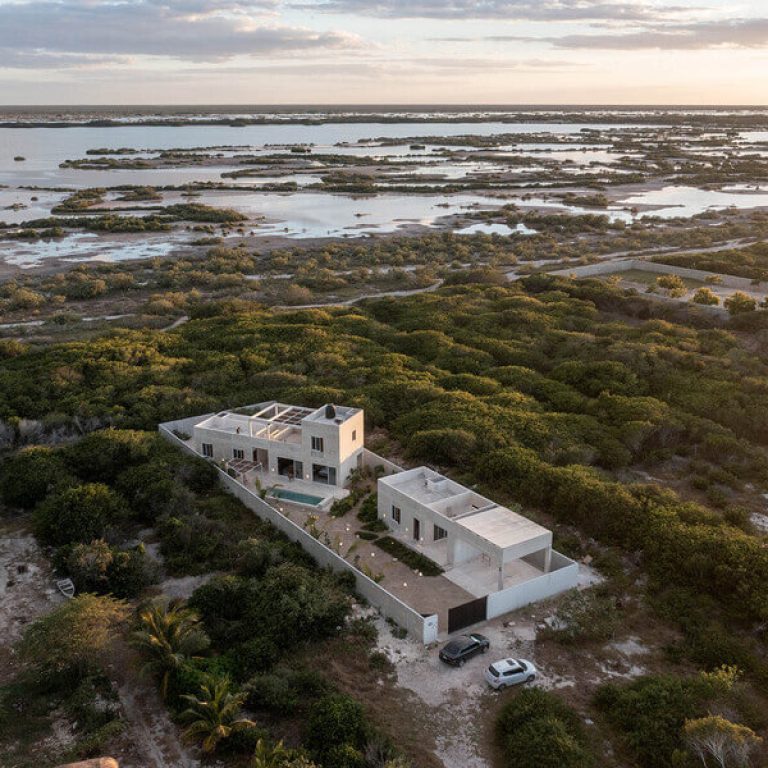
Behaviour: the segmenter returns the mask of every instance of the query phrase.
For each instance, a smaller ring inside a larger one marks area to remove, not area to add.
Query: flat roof
[[[325,404],[305,417],[310,421],[330,424],[337,423],[342,423],[352,416],[360,411],[360,409],[347,406],[341,406],[330,404]],[[326,418],[326,409],[330,407],[333,409],[334,415],[330,418]]]
[[[551,534],[549,530],[518,513],[504,507],[496,506],[492,508],[467,515],[457,520],[457,524],[472,532],[502,549],[511,547],[541,536],[545,536]]]
[[[244,430],[252,436],[258,436],[257,433],[265,428],[270,432],[272,427],[279,428],[300,428],[305,421],[330,424],[342,423],[355,414],[359,413],[362,409],[345,406],[333,406],[333,417],[326,418],[326,410],[330,404],[323,405],[319,408],[311,408],[272,401],[268,401],[255,405],[216,413],[199,422],[196,427],[211,429],[232,433],[239,433]]]
[[[434,513],[475,534],[499,549],[506,549],[543,536],[552,536],[549,530],[518,513],[491,500],[427,467],[419,467],[380,478],[379,482],[396,490]]]
[[[404,471],[388,476],[380,478],[381,482],[396,488],[418,502],[427,505],[457,496],[470,490],[458,483],[426,467],[421,467]]]

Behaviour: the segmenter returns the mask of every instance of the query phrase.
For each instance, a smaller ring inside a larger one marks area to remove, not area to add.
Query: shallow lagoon
[[[640,216],[657,216],[661,218],[689,217],[703,213],[709,210],[720,210],[730,207],[745,208],[768,207],[768,190],[761,192],[747,192],[708,190],[683,186],[668,186],[661,189],[647,191],[629,197],[620,202],[625,206],[661,206],[658,210],[641,212]]]
[[[14,241],[2,243],[4,262],[26,269],[36,266],[47,259],[60,259],[73,262],[93,261],[114,262],[136,259],[146,259],[166,256],[181,244],[177,241],[172,242],[157,236],[135,236],[119,239],[108,236],[101,237],[93,233],[73,233],[59,239],[42,240],[27,242]]]
[[[584,143],[583,132],[593,130],[605,137],[636,126],[617,124],[547,123],[433,123],[329,123],[320,125],[192,126],[130,126],[116,127],[0,129],[0,183],[11,187],[0,191],[0,209],[19,202],[29,207],[17,210],[0,210],[0,220],[15,224],[44,216],[66,193],[17,189],[23,185],[74,188],[127,185],[181,186],[195,182],[220,182],[233,187],[257,187],[266,184],[294,182],[300,187],[319,181],[324,170],[311,168],[312,155],[327,153],[392,160],[411,168],[393,167],[379,183],[401,184],[397,177],[406,174],[437,186],[481,174],[503,174],[508,178],[546,170],[551,161],[570,162],[562,171],[573,177],[585,172],[626,172],[610,164],[630,152],[614,152],[598,135],[596,143]],[[750,190],[711,191],[679,186],[630,195],[605,209],[588,209],[546,199],[502,199],[492,193],[358,196],[320,192],[281,193],[252,190],[205,190],[195,201],[240,209],[256,220],[247,226],[256,234],[303,238],[326,237],[358,237],[436,225],[441,218],[473,208],[489,210],[508,202],[577,214],[604,214],[615,220],[630,221],[649,216],[668,218],[694,215],[713,208],[768,206],[768,194]],[[72,234],[58,241],[0,243],[0,248],[11,264],[30,265],[48,258],[78,259],[101,258],[116,260],[163,255],[184,239],[184,233],[176,232],[170,244],[167,235],[145,237],[139,242],[119,242],[107,236]],[[223,156],[214,166],[153,169],[85,170],[58,167],[63,160],[87,157],[87,149],[132,147],[138,150],[213,148],[231,146],[236,150],[210,150]],[[304,171],[225,179],[222,175],[237,166],[236,153],[262,155],[285,152],[294,144],[313,144],[313,154],[295,156],[310,163]],[[544,144],[529,140],[495,149],[425,142],[424,149],[410,149],[410,137],[490,136],[498,134],[551,135],[553,141]],[[506,235],[532,232],[492,223],[482,223],[456,230],[461,233],[484,232]],[[741,133],[742,142],[767,141],[768,132],[752,131]],[[525,166],[503,163],[506,154],[531,158]],[[178,192],[165,192],[163,203],[188,201]],[[13,162],[16,154],[26,158],[25,162]],[[456,152],[468,158],[458,161]]]
[[[268,219],[253,230],[257,234],[278,234],[301,238],[352,236],[392,233],[409,225],[433,226],[439,218],[475,208],[489,209],[500,206],[503,201],[480,195],[457,194],[453,195],[412,195],[381,194],[374,196],[352,196],[327,193],[298,192],[289,194],[231,192],[211,195],[208,200],[214,204],[238,209],[252,216],[264,215]]]

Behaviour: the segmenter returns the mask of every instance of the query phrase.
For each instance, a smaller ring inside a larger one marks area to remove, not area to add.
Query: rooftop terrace
[[[315,412],[311,409],[271,402],[255,406],[255,412],[251,414],[240,411],[234,412],[226,411],[220,412],[200,422],[196,427],[232,434],[243,434],[254,438],[293,443],[301,443],[301,421]]]
[[[232,434],[244,434],[251,437],[284,442],[301,443],[301,425],[307,420],[315,423],[338,424],[342,423],[361,410],[356,408],[326,405],[316,409],[309,408],[270,401],[234,411],[222,411],[200,422],[196,427]]]

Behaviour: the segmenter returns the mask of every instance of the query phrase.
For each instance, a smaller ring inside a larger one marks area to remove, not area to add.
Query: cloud
[[[419,72],[427,68],[444,72],[449,71],[461,74],[474,70],[487,73],[497,73],[503,71],[525,71],[569,68],[578,65],[574,62],[554,59],[524,59],[514,60],[494,58],[425,57],[412,60],[407,63]]]
[[[73,53],[51,53],[43,51],[26,51],[4,48],[0,48],[0,68],[21,69],[85,69],[127,64],[129,60],[124,57],[96,55],[84,55]]]
[[[715,21],[687,24],[674,24],[643,29],[630,33],[608,34],[577,34],[546,38],[494,37],[496,41],[519,41],[524,40],[532,42],[544,40],[561,49],[641,50],[646,49],[679,50],[696,50],[718,48],[762,48],[768,46],[768,18]]]
[[[642,0],[303,0],[294,0],[292,4],[295,8],[335,13],[348,13],[381,17],[400,18],[428,18],[453,20],[484,19],[547,21],[583,21],[598,20],[635,21],[652,20],[687,9],[676,6],[659,7],[650,5]]]
[[[361,41],[356,36],[336,31],[320,31],[276,24],[270,15],[277,6],[276,0],[259,0],[244,2],[233,0],[143,0],[94,2],[90,0],[69,0],[65,2],[28,0],[20,3],[0,3],[0,66],[16,66],[28,54],[28,61],[43,61],[46,55],[65,54],[118,56],[145,55],[200,61],[216,61],[244,55],[260,56],[307,50],[340,50],[361,47]]]

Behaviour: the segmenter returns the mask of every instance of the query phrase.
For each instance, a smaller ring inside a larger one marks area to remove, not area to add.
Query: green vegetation
[[[465,482],[562,530],[572,528],[637,564],[637,591],[660,617],[680,630],[666,648],[669,658],[709,670],[735,662],[758,690],[767,679],[763,638],[754,629],[768,618],[768,552],[741,506],[768,485],[766,350],[760,334],[714,327],[715,321],[688,308],[668,307],[597,280],[570,281],[537,274],[515,284],[499,281],[495,269],[457,270],[450,284],[429,294],[322,309],[271,311],[251,302],[229,301],[196,305],[191,321],[169,333],[120,331],[94,340],[41,347],[11,342],[0,347],[0,434],[11,454],[0,470],[0,492],[8,510],[32,510],[40,538],[58,548],[55,557],[100,591],[123,581],[109,567],[141,527],[154,526],[169,574],[223,572],[198,589],[184,609],[195,612],[210,648],[161,657],[142,651],[160,685],[167,673],[167,700],[174,713],[185,707],[182,695],[200,698],[205,675],[228,680],[232,696],[244,692],[257,717],[321,722],[313,707],[339,690],[295,659],[305,644],[331,643],[344,631],[351,610],[347,583],[316,568],[303,552],[249,515],[218,488],[210,466],[183,456],[149,433],[160,421],[273,398],[312,405],[340,401],[365,408],[369,429],[378,428],[397,454],[440,465]],[[651,744],[658,744],[664,767],[688,748],[682,729],[722,698],[706,679],[671,674],[609,687],[597,697],[602,716],[632,759],[651,766]],[[597,589],[561,604],[564,632],[554,631],[557,641],[599,643],[611,638],[618,619],[612,591]],[[536,735],[564,765],[590,765],[592,750],[564,713],[539,703],[546,716],[525,715],[520,731]],[[306,733],[303,743],[315,763],[358,766],[371,722],[358,729],[355,702],[333,702],[333,711],[344,713],[343,728],[323,722],[339,741],[320,746]],[[252,752],[258,732],[243,731],[221,741],[216,754]],[[425,561],[388,536],[375,542],[426,575]],[[375,497],[366,496],[357,513],[364,532],[377,536]],[[760,730],[755,713],[734,701],[734,724]],[[68,440],[83,429],[95,432],[62,448],[23,448],[31,442]],[[677,493],[654,482],[634,482],[639,473],[674,479]],[[63,529],[52,525],[55,513],[72,521]],[[18,473],[35,475],[29,486],[19,481]],[[297,702],[295,687],[308,694]]]
[[[728,522],[722,515],[649,485],[615,483],[609,472],[639,463],[650,466],[676,456],[685,463],[694,455],[736,488],[745,483],[765,483],[768,465],[760,446],[768,432],[763,358],[745,352],[729,332],[646,319],[652,305],[597,281],[571,282],[537,275],[515,285],[460,285],[408,299],[371,301],[360,307],[273,313],[244,304],[212,305],[173,335],[124,333],[83,346],[75,344],[25,350],[3,361],[0,371],[0,415],[42,420],[47,414],[150,429],[161,420],[274,397],[313,405],[331,400],[363,405],[371,425],[384,425],[414,453],[437,450],[440,460],[486,483],[489,492],[546,509],[558,522],[578,525],[587,535],[643,553],[649,571],[661,582],[710,591],[724,602],[737,601],[746,616],[764,616],[768,558],[758,539]],[[228,550],[224,534],[218,551],[213,531],[189,532],[193,515],[162,520],[163,551],[171,567],[207,567]],[[621,313],[640,322],[625,325],[612,318]],[[438,424],[449,433],[428,434]]]
[[[554,695],[538,688],[523,690],[502,708],[495,722],[496,739],[503,756],[501,764],[507,768],[590,768],[596,764],[591,748],[586,738],[582,724],[578,715]]]
[[[221,742],[242,731],[255,730],[255,723],[239,715],[245,699],[245,693],[232,693],[230,683],[227,678],[208,676],[203,679],[197,694],[183,694],[181,698],[188,703],[188,708],[181,713],[180,719],[188,724],[184,733],[190,738],[199,742],[204,755],[214,752]]]
[[[724,300],[724,305],[731,315],[743,314],[752,312],[756,309],[757,303],[755,299],[746,293],[737,291]]]
[[[683,749],[682,728],[687,720],[704,714],[712,693],[710,687],[703,678],[684,678],[670,675],[643,678],[628,685],[605,684],[599,690],[595,701],[611,723],[622,735],[630,752],[636,756],[642,766],[657,768],[672,768],[675,764],[675,755]]]
[[[51,209],[52,214],[59,215],[76,214],[98,205],[102,205],[104,201],[104,197],[106,190],[102,188],[88,188],[90,189],[79,190],[74,192],[63,201]]]
[[[114,646],[128,615],[128,606],[111,598],[81,595],[65,603],[29,626],[19,647],[25,666],[22,672],[0,686],[0,764],[25,768],[58,765],[63,760],[71,761],[98,755],[103,745],[119,735],[123,727],[116,690],[105,673]],[[73,740],[65,749],[45,745],[54,721],[63,721],[71,728]]]
[[[695,292],[692,299],[694,303],[713,306],[719,305],[720,302],[718,296],[710,289],[706,287],[702,287]]]
[[[701,756],[707,733],[716,732],[729,737],[732,746],[743,747],[745,756],[760,741],[748,726],[718,718],[713,721],[710,714],[713,710],[728,712],[731,717],[742,717],[750,712],[740,687],[738,670],[734,667],[723,667],[711,673],[703,673],[694,677],[680,677],[669,675],[646,676],[628,684],[605,684],[599,688],[595,698],[596,703],[612,726],[620,733],[624,746],[638,761],[641,766],[657,768],[675,768],[689,763],[685,760],[686,743]],[[734,765],[747,764],[734,761]]]
[[[169,682],[173,674],[177,674],[185,663],[200,658],[195,655],[207,649],[210,643],[209,639],[200,626],[200,620],[196,613],[176,601],[166,606],[156,601],[140,611],[137,620],[137,627],[131,637],[132,644],[144,655],[146,661],[142,669],[143,673],[152,675],[160,680],[160,692],[163,698],[167,697]]]
[[[684,728],[686,740],[692,752],[706,765],[710,758],[719,766],[742,766],[750,764],[750,753],[763,741],[749,727],[734,723],[719,715],[709,715],[698,719],[686,721]]]
[[[86,543],[75,544],[70,548],[63,548],[57,555],[56,559],[70,576],[78,592],[110,593],[118,597],[133,597],[139,595],[149,586],[158,580],[159,568],[155,563],[147,558],[144,544],[125,550],[110,546],[103,538]]]
[[[608,591],[600,587],[589,590],[572,590],[560,600],[551,625],[538,633],[539,638],[552,638],[564,644],[571,644],[584,641],[605,642],[612,639],[620,624],[620,616],[617,610],[615,597]]]
[[[656,278],[656,285],[665,291],[668,296],[675,298],[685,295],[686,287],[683,279],[676,275],[663,275]]]
[[[28,448],[12,454],[0,467],[2,502],[32,512],[37,536],[54,547],[54,561],[82,590],[140,597],[159,567],[145,555],[144,547],[126,543],[142,527],[153,526],[168,569],[177,574],[224,571],[198,588],[188,602],[155,599],[139,604],[127,638],[142,658],[142,676],[156,683],[171,712],[202,749],[241,766],[262,741],[261,758],[271,754],[266,726],[255,726],[240,710],[245,702],[282,732],[281,718],[289,721],[299,713],[308,719],[302,749],[274,753],[296,768],[316,766],[368,766],[363,756],[375,741],[389,758],[399,759],[399,753],[368,719],[357,702],[336,688],[331,680],[295,658],[348,632],[366,658],[372,638],[347,621],[352,605],[349,579],[318,569],[309,556],[221,490],[211,465],[180,453],[154,433],[103,428],[61,448]],[[0,694],[0,701],[17,712],[20,700],[32,699],[40,714],[24,738],[43,739],[57,706],[67,708],[70,694],[90,712],[100,697],[115,704],[79,724],[74,755],[90,754],[115,737],[121,725],[115,691],[100,667],[126,635],[130,607],[112,598],[83,594],[31,627],[23,642],[23,657],[35,662],[46,682],[38,689],[38,678],[22,678]],[[0,711],[0,747],[32,753],[15,722]],[[12,473],[38,471],[38,481],[25,490]],[[335,731],[320,739],[320,732],[335,722]]]
[[[402,562],[416,572],[428,576],[435,576],[440,575],[443,571],[436,563],[427,557],[415,551],[406,545],[390,536],[384,536],[374,541],[375,545]]]
[[[710,253],[661,255],[654,257],[654,261],[676,266],[748,278],[758,282],[768,281],[768,245],[764,242],[759,242],[752,245]]]

